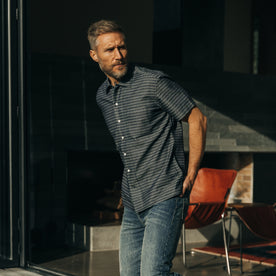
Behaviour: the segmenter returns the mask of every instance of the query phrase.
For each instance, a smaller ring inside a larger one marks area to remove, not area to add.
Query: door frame
[[[19,85],[18,70],[19,59],[18,50],[18,4],[17,0],[2,0],[0,9],[1,17],[1,33],[0,37],[1,57],[1,94],[1,146],[1,186],[2,210],[0,219],[2,222],[0,228],[0,241],[2,245],[2,249],[0,253],[0,266],[5,267],[18,266],[21,247],[19,236],[20,236],[21,228],[19,213],[20,206],[19,205],[20,188],[19,183],[19,145],[18,141],[19,136],[18,103],[18,89]]]

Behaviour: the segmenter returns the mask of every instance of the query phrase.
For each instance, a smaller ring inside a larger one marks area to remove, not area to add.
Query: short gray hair
[[[91,50],[95,49],[98,36],[108,33],[117,32],[123,34],[125,40],[125,33],[120,25],[118,25],[115,21],[107,20],[100,20],[90,25],[89,29],[88,30],[88,36],[87,36],[90,46]]]

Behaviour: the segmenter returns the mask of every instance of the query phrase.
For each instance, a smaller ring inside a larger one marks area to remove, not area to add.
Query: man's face
[[[101,69],[107,76],[111,81],[113,85],[127,73],[127,50],[123,34],[117,32],[113,33],[108,33],[98,36],[96,46],[94,50],[90,50],[90,55],[93,60],[98,63]]]

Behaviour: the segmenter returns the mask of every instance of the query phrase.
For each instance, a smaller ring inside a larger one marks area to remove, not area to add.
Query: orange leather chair
[[[212,224],[218,220],[222,219],[224,241],[224,245],[227,246],[226,240],[225,225],[223,217],[230,191],[237,174],[237,171],[233,170],[202,168],[199,171],[190,195],[190,202],[189,206],[183,227],[182,235],[183,253],[183,261],[186,265],[186,252],[185,229],[194,229],[206,226]],[[229,258],[226,258],[228,274],[230,274]],[[228,255],[227,247],[225,247],[227,252]]]
[[[269,241],[276,241],[276,211],[275,209],[276,205],[267,204],[263,203],[235,203],[227,205],[227,209],[230,213],[229,234],[231,234],[231,227],[232,211],[236,211],[237,214],[240,220],[239,226],[240,228],[240,270],[242,274],[243,272],[242,249],[243,245],[242,238],[242,223],[254,234],[262,239]],[[226,257],[229,258],[229,256]]]
[[[261,238],[266,240],[275,241],[276,239],[276,218],[275,205],[266,204],[262,203],[243,203],[241,204],[230,204],[237,212],[241,220],[252,233]]]

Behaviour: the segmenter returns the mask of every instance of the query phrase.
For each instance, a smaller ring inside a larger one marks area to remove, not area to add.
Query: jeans
[[[120,238],[120,250],[119,254],[120,262],[120,276],[168,276],[170,275],[181,276],[180,274],[170,272],[172,265],[172,261],[175,255],[181,231],[182,225],[188,206],[188,198],[175,197],[160,203],[138,214],[133,209],[125,208],[122,222]]]

